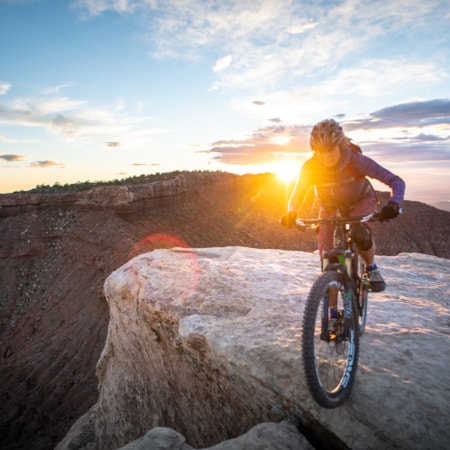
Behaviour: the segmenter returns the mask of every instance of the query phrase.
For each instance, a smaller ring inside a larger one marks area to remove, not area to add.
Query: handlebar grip
[[[297,218],[295,222],[295,228],[296,228],[302,231],[306,231],[307,227],[300,218]]]

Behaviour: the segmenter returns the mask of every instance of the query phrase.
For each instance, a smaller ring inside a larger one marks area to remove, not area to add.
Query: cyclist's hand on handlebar
[[[401,212],[400,208],[398,204],[393,202],[388,202],[388,204],[382,208],[379,214],[378,215],[380,222],[382,222],[386,220],[392,219],[398,216]]]
[[[281,220],[281,224],[284,226],[288,228],[291,228],[295,226],[295,224],[297,217],[297,212],[293,211],[294,212],[289,212],[282,217]]]

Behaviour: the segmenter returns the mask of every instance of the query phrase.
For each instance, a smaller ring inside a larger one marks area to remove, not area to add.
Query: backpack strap
[[[362,153],[362,151],[361,147],[354,143],[349,139],[348,138],[348,143],[349,147],[353,152],[358,153]]]

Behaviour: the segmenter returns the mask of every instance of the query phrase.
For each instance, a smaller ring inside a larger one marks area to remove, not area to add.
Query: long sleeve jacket
[[[367,177],[378,180],[391,188],[391,194],[390,201],[400,204],[403,200],[405,191],[405,184],[402,179],[363,154],[355,152],[348,148],[343,150],[337,167],[330,169],[322,165],[319,159],[313,156],[303,164],[299,174],[288,204],[288,211],[297,211],[300,207],[306,194],[310,188],[314,186],[317,197],[323,208],[331,210],[340,209],[350,209],[362,198],[376,195]]]

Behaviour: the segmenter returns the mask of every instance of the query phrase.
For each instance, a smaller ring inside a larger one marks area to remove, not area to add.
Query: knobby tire
[[[334,271],[326,271],[314,283],[308,296],[303,320],[302,349],[303,363],[306,381],[311,394],[317,403],[323,407],[330,409],[338,407],[346,401],[352,390],[356,375],[359,349],[359,318],[356,300],[353,295],[345,315],[344,312],[344,275]],[[328,294],[331,289],[338,289],[338,308],[345,319],[347,326],[345,327],[341,322],[340,333],[332,340],[324,336],[328,323]],[[322,317],[322,311],[326,311],[326,318]],[[345,336],[343,329],[347,329],[348,336]]]
[[[360,258],[355,248],[354,251],[354,257],[352,265],[352,268],[356,289],[358,312],[359,335],[362,336],[364,332],[367,318],[367,313],[369,286],[369,282],[365,273],[364,261]]]
[[[360,281],[358,296],[358,315],[359,331],[359,335],[362,336],[365,330],[366,321],[367,317],[368,297],[369,287],[362,282],[364,281]]]

